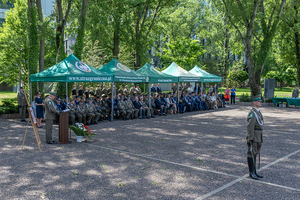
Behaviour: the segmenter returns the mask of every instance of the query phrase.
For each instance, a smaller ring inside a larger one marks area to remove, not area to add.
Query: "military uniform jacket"
[[[137,94],[140,95],[141,95],[141,88],[136,88]]]
[[[121,110],[126,110],[127,109],[126,104],[123,100],[119,100],[117,106],[118,104],[118,108]]]
[[[55,106],[54,103],[50,97],[47,97],[45,100],[44,107],[45,105],[45,117],[44,115],[45,120],[54,120],[56,116],[57,113],[58,115],[58,111]]]
[[[177,90],[177,86],[172,86],[172,89],[173,93],[176,93]]]
[[[294,98],[298,98],[299,96],[299,90],[298,89],[294,89],[292,93],[292,97]]]
[[[96,112],[96,109],[94,104],[92,103],[87,103],[86,105],[87,113],[92,113]]]
[[[263,117],[261,113],[258,109],[254,108],[252,108],[252,109],[249,113],[247,119],[247,134],[246,139],[248,140],[252,140],[255,142],[263,142],[263,127],[262,129],[263,123]]]
[[[101,89],[97,89],[96,92],[96,96],[101,96],[102,94],[102,93]]]
[[[134,106],[131,100],[126,100],[125,103],[128,109],[134,109]]]
[[[85,105],[83,104],[79,104],[78,107],[78,112],[79,114],[83,114],[87,113],[87,110]]]
[[[122,89],[118,89],[117,93],[118,91],[118,95],[119,94],[123,95],[123,90]]]
[[[70,111],[69,110],[69,114],[73,114],[78,113],[78,110],[76,104],[72,104],[70,102],[67,106],[67,107]]]
[[[108,102],[103,99],[101,101],[101,107],[110,108],[109,104],[108,103]]]
[[[22,106],[26,106],[27,104],[25,96],[25,93],[23,92],[19,92],[17,97],[18,101],[18,105]]]
[[[106,89],[102,89],[102,94],[105,94],[107,97],[108,93],[108,90]]]
[[[128,89],[124,89],[123,92],[123,94],[127,97],[129,94],[129,90]]]
[[[135,89],[137,88],[131,88],[130,91],[130,96],[133,97],[135,93],[136,94],[139,92]]]
[[[141,106],[144,108],[148,107],[145,101],[140,101]]]
[[[204,95],[201,96],[201,101],[204,102],[206,102],[206,97],[205,99]]]

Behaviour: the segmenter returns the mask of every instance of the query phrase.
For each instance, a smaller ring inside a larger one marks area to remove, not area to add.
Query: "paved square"
[[[0,150],[1,154],[0,165],[0,199],[300,199],[300,161],[299,132],[300,122],[299,109],[264,107],[260,109],[265,117],[264,132],[264,141],[261,153],[261,168],[260,173],[266,177],[257,182],[248,178],[248,169],[246,161],[246,117],[251,107],[234,105],[228,108],[207,112],[195,112],[177,115],[162,116],[151,119],[110,122],[106,121],[89,127],[98,135],[90,141],[81,143],[73,142],[69,145],[49,145],[45,143],[45,129],[38,129],[44,148],[40,154],[31,126],[25,142],[25,149],[21,153],[21,147],[26,125],[15,120],[0,120]],[[56,124],[53,137],[57,137],[58,128]]]

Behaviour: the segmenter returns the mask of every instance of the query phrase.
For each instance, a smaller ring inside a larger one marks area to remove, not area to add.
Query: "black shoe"
[[[133,120],[136,118],[134,117],[130,118]]]
[[[144,119],[141,117],[139,117],[139,119]]]
[[[26,122],[26,120],[24,119],[22,120],[20,121],[22,122]]]
[[[90,123],[86,123],[86,125],[90,125]]]
[[[259,180],[259,179],[256,175],[254,170],[255,168],[254,167],[253,158],[247,157],[247,159],[249,170],[249,177],[255,179],[255,180]]]
[[[162,116],[162,114],[159,114],[159,116]]]
[[[155,118],[155,116],[151,115],[152,118]]]
[[[163,113],[164,116],[167,116],[165,115],[167,114]]]
[[[50,141],[52,142],[47,142],[47,144],[56,144],[56,142],[54,141]]]
[[[95,124],[97,124],[96,120],[94,123]]]
[[[254,171],[255,175],[259,178],[263,178],[263,176],[258,174],[257,174],[256,170],[256,166],[254,164]],[[256,157],[254,157],[254,160],[256,164]]]

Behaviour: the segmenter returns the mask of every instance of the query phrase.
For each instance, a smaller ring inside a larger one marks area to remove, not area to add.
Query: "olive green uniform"
[[[44,104],[45,106],[45,113],[44,117],[45,119],[46,137],[46,142],[52,142],[52,135],[53,121],[55,120],[56,114],[58,114],[59,113],[54,104],[53,99],[52,101],[51,97],[47,97]]]
[[[137,89],[132,87],[130,90],[130,92],[129,92],[131,97],[134,97],[136,93],[137,94],[138,93]]]
[[[172,86],[172,92],[175,93],[176,93],[177,89],[178,89],[176,85],[174,86]]]
[[[119,88],[121,89],[118,89],[118,94],[124,95],[123,94],[123,89]]]
[[[118,102],[118,107],[120,112],[124,118],[127,117],[125,118],[130,118],[130,117],[132,114],[132,110],[127,108],[127,106],[125,102],[126,101],[121,100],[119,101]]]
[[[210,96],[207,95],[205,99],[207,104],[208,109],[212,109],[213,107],[213,103]]]
[[[102,99],[101,100],[101,108],[105,108],[107,114],[108,113],[110,116],[111,112],[111,108],[106,100]]]
[[[86,106],[83,104],[79,104],[78,107],[78,112],[82,117],[82,123],[85,124],[86,124],[87,112]],[[91,119],[90,120],[91,122]]]
[[[147,113],[146,117],[149,117],[150,115],[150,111],[151,113],[150,109],[145,102],[146,101],[140,101],[140,102],[142,106],[145,110],[145,113]]]
[[[78,108],[76,104],[71,104],[70,102],[67,106],[68,109],[70,110],[69,113],[70,122],[69,123],[70,125],[74,125],[75,124],[75,120],[77,117],[77,121],[80,123],[82,123],[82,115],[78,113]]]
[[[294,90],[293,88],[292,97],[294,98],[298,98],[299,96],[299,90],[295,88]]]
[[[141,88],[136,88],[137,94],[137,95],[141,95]]]
[[[26,108],[27,104],[25,96],[25,93],[21,91],[18,94],[17,98],[18,100],[19,112],[21,120],[25,120]]]
[[[96,96],[101,96],[102,95],[102,91],[99,87],[96,91]]]
[[[125,88],[123,91],[123,95],[127,97],[129,94],[129,90]]]
[[[149,109],[150,107],[150,112],[152,117],[154,114],[154,110],[152,106],[153,104],[154,106],[154,99],[151,97],[150,96],[150,100],[151,102],[149,106],[149,99],[146,98],[144,102],[145,102],[148,107]]]
[[[108,93],[108,90],[104,88],[102,90],[102,94],[105,94],[107,97]]]
[[[87,123],[89,124],[93,123],[98,122],[98,121],[100,117],[100,113],[98,112],[97,111],[94,104],[89,102],[86,105],[87,112],[88,114],[87,113],[88,118]]]
[[[252,148],[253,150],[253,156],[256,157],[256,155],[260,153],[261,146],[263,141],[263,127],[262,129],[263,121],[263,117],[261,113],[258,109],[254,108],[252,108],[252,109],[249,113],[247,119],[247,134],[246,138],[248,142],[249,141],[253,140]],[[248,157],[252,157],[252,155],[250,151],[250,147],[248,145],[248,150],[247,155]]]
[[[132,112],[132,117],[137,117],[138,115],[139,109],[136,109],[133,104],[131,100],[126,100],[125,103],[127,107],[127,109],[131,110]]]

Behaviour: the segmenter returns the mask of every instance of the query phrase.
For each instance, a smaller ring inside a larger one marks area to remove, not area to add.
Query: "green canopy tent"
[[[178,90],[178,100],[179,98],[179,82],[200,82],[201,78],[201,77],[198,76],[187,71],[179,66],[174,62],[169,66],[169,67],[162,71],[163,73],[168,74],[173,76],[178,77],[178,86],[177,84]]]
[[[194,68],[189,71],[189,72],[194,74],[200,77],[201,77],[201,92],[202,94],[203,83],[208,82],[221,82],[222,84],[222,77],[215,75],[209,73],[202,69],[196,65]],[[222,89],[222,86],[221,87]]]
[[[97,70],[106,74],[113,76],[112,88],[114,88],[114,82],[136,83],[142,83],[149,82],[149,76],[147,76],[138,72],[135,71],[122,64],[115,58],[114,59],[110,61],[110,62],[99,68]],[[113,102],[112,105],[112,117],[113,115],[113,110],[114,112],[113,106]],[[114,94],[113,93],[114,89],[112,89],[112,98]]]
[[[159,71],[152,66],[147,62],[145,65],[138,70],[136,71],[139,72],[142,74],[146,75],[150,77],[149,88],[149,94],[151,93],[150,82],[153,83],[171,83],[178,82],[178,77],[173,76]],[[150,103],[151,99],[149,97],[149,105],[152,104]]]

